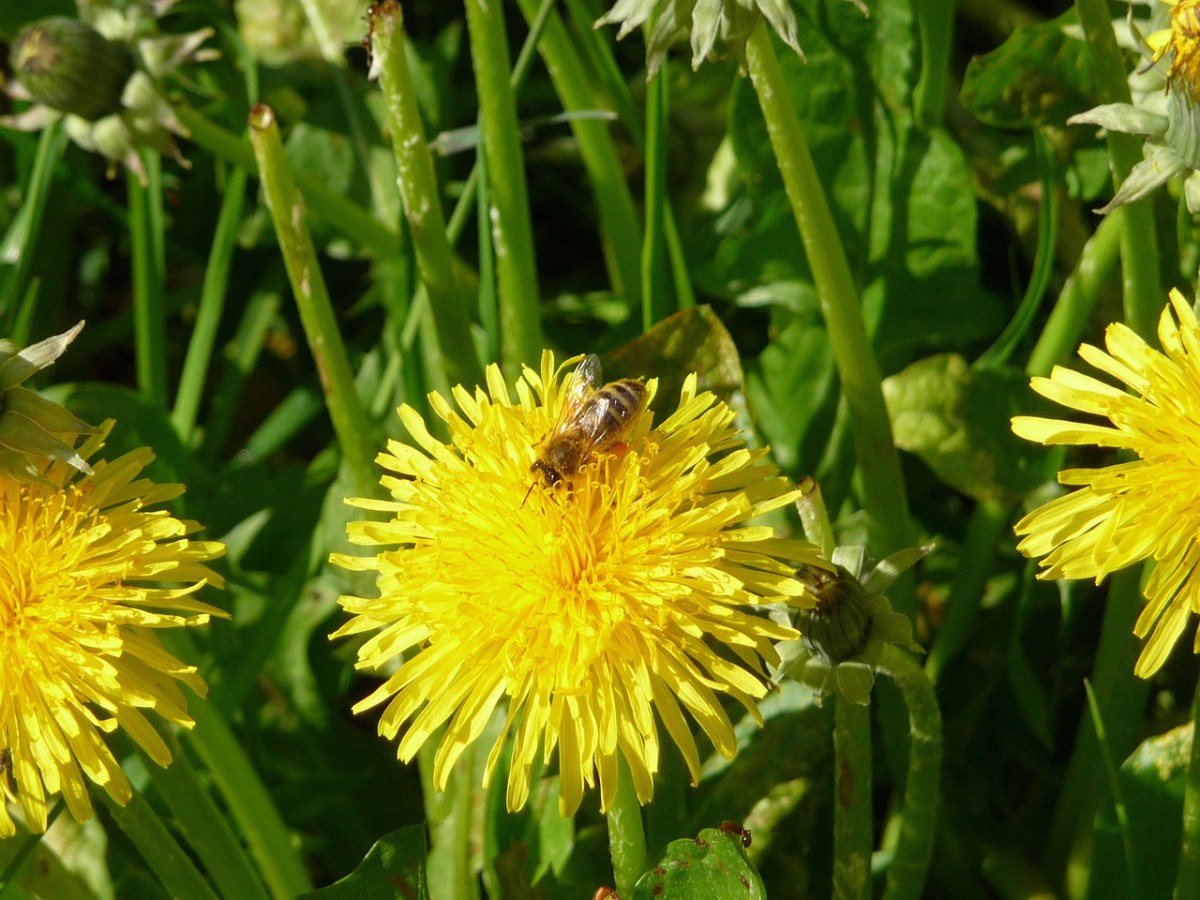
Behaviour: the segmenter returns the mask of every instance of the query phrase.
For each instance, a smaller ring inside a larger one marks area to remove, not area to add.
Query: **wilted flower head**
[[[697,68],[712,53],[719,38],[740,61],[745,59],[745,43],[763,18],[783,41],[800,56],[804,55],[797,39],[797,21],[789,0],[616,0],[611,9],[596,22],[596,26],[620,23],[618,38],[622,38],[657,14],[647,45],[648,74],[652,77],[657,71],[665,54],[675,42],[686,37],[690,39],[693,68]],[[862,0],[848,0],[861,8],[866,11]]]
[[[1137,637],[1149,637],[1134,671],[1147,678],[1160,668],[1194,613],[1200,611],[1200,578],[1195,563],[1200,554],[1200,423],[1200,326],[1188,303],[1174,290],[1159,322],[1158,336],[1162,351],[1153,348],[1120,322],[1108,326],[1105,337],[1106,351],[1084,343],[1078,351],[1082,359],[1127,387],[1129,391],[1063,367],[1056,367],[1049,378],[1033,378],[1032,388],[1049,399],[1080,412],[1107,420],[1098,424],[1024,416],[1013,418],[1012,427],[1019,436],[1045,444],[1095,446],[1127,450],[1136,458],[1100,468],[1067,469],[1059,473],[1059,482],[1079,489],[1054,499],[1027,515],[1014,527],[1023,538],[1017,549],[1042,561],[1039,578],[1093,578],[1097,583],[1110,573],[1150,558],[1157,563],[1143,590],[1148,602],[1134,628]],[[1200,634],[1193,647],[1200,652]]]
[[[797,494],[760,451],[746,450],[733,426],[734,413],[711,393],[698,393],[696,376],[687,378],[677,411],[655,426],[650,411],[636,419],[622,449],[596,453],[575,475],[552,488],[530,470],[568,399],[561,370],[546,352],[539,373],[526,368],[512,396],[496,366],[488,368],[486,390],[453,389],[457,411],[437,393],[429,396],[433,409],[449,430],[449,444],[432,436],[417,412],[402,406],[399,414],[417,447],[393,441],[379,459],[392,500],[350,502],[389,514],[388,521],[351,523],[351,542],[379,549],[374,557],[335,556],[344,568],[377,573],[378,598],[342,597],[340,602],[354,617],[334,635],[371,634],[358,653],[359,668],[399,667],[355,711],[386,704],[378,729],[389,738],[402,734],[397,753],[405,762],[446,725],[436,757],[434,783],[441,789],[461,752],[482,734],[497,705],[507,700],[507,719],[486,763],[489,780],[508,736],[514,738],[506,805],[519,810],[529,797],[531,767],[539,753],[549,762],[557,748],[563,813],[572,814],[598,775],[603,809],[613,802],[620,756],[628,762],[639,799],[649,801],[660,753],[659,718],[697,780],[701,762],[685,710],[726,757],[736,752],[734,733],[719,696],[727,693],[751,711],[770,688],[763,665],[778,662],[772,642],[796,636],[746,607],[784,600],[803,605],[812,602],[793,575],[798,564],[820,564],[812,544],[775,537],[768,526],[743,525],[748,519],[791,502]]]
[[[1107,130],[1145,136],[1144,160],[1138,163],[1120,186],[1114,198],[1097,212],[1106,213],[1119,206],[1140,200],[1172,178],[1184,175],[1184,194],[1190,213],[1200,215],[1200,114],[1200,0],[1157,0],[1151,24],[1166,24],[1143,40],[1131,18],[1130,28],[1148,64],[1130,77],[1135,104],[1118,103],[1104,104],[1068,119],[1068,124],[1094,124]]]
[[[912,623],[906,615],[893,612],[890,602],[884,593],[901,573],[914,565],[931,550],[931,546],[906,549],[891,555],[872,568],[866,568],[866,548],[859,546],[835,547],[833,554],[834,571],[811,569],[802,577],[818,601],[813,608],[798,611],[792,618],[802,637],[781,650],[785,660],[782,668],[813,690],[817,698],[832,689],[851,702],[863,705],[868,703],[884,647],[891,643],[917,652],[921,649],[912,637]]]
[[[14,98],[34,100],[34,105],[20,115],[4,118],[4,124],[26,131],[40,130],[61,116],[67,133],[81,146],[127,166],[145,180],[145,172],[137,151],[142,147],[180,158],[173,135],[189,136],[162,93],[161,78],[185,62],[212,58],[216,54],[200,47],[213,33],[211,27],[180,35],[158,33],[157,21],[177,0],[132,0],[118,5],[100,2],[81,2],[80,19],[49,17],[26,26],[11,45],[10,60],[16,81],[9,89]]]
[[[58,405],[19,385],[38,371],[51,365],[66,349],[84,326],[81,321],[75,328],[24,349],[19,349],[9,340],[0,340],[0,476],[23,480],[38,477],[40,461],[44,458],[59,459],[87,474],[92,473],[86,461],[73,449],[73,435],[96,430]],[[61,440],[66,436],[72,436],[72,443]]]
[[[221,543],[191,540],[197,525],[152,508],[181,494],[180,485],[159,485],[138,476],[154,455],[145,447],[111,461],[94,462],[94,471],[84,476],[58,460],[41,467],[38,481],[21,482],[0,474],[0,757],[0,838],[16,833],[6,802],[18,802],[29,830],[45,831],[49,799],[61,793],[71,813],[81,821],[92,814],[86,783],[90,780],[122,805],[132,796],[129,783],[103,736],[120,729],[161,766],[170,763],[171,753],[143,711],[153,708],[164,720],[189,728],[193,723],[175,679],[203,696],[206,686],[196,671],[164,650],[155,634],[156,629],[204,624],[220,611],[191,596],[205,583],[221,586],[222,579],[203,564],[224,552]],[[81,448],[83,458],[96,453],[111,427],[111,422]]]

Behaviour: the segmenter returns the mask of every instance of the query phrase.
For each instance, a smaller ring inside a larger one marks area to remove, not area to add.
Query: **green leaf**
[[[424,866],[426,855],[424,825],[412,825],[390,832],[377,841],[354,872],[329,887],[301,895],[316,900],[391,900],[398,897],[412,898],[412,900],[428,900]]]
[[[746,856],[743,839],[749,841],[750,835],[731,823],[726,823],[721,829],[704,829],[696,839],[672,841],[656,864],[636,883],[632,900],[654,900],[664,897],[682,900],[766,900],[766,892],[758,873]]]
[[[1170,897],[1173,891],[1180,844],[1184,785],[1192,739],[1193,725],[1189,723],[1145,740],[1122,766],[1118,774],[1131,832],[1127,839],[1121,832],[1111,802],[1107,802],[1097,817],[1094,829],[1095,846],[1091,857],[1093,864],[1088,894],[1090,900],[1107,900],[1131,896],[1150,897]],[[1129,876],[1130,861],[1126,859],[1126,846],[1133,848],[1135,881]]]
[[[1017,28],[999,48],[971,61],[967,68],[960,96],[963,105],[980,120],[993,126],[1024,129],[1042,124],[1060,126],[1066,118],[1090,106],[1094,88],[1089,54],[1083,41],[1064,33],[1063,26],[1074,21],[1074,12],[1068,12],[1054,20],[1033,26]]]
[[[1022,495],[1041,480],[1035,462],[1041,456],[1036,446],[1014,436],[1008,422],[1029,396],[1026,376],[1011,370],[972,370],[959,354],[945,354],[924,358],[884,381],[883,388],[897,446],[919,456],[945,483],[978,500],[1009,498]]]

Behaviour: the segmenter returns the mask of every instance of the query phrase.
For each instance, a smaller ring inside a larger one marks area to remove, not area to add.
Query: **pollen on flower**
[[[388,515],[387,520],[351,523],[351,542],[377,550],[374,556],[336,555],[335,562],[351,570],[375,572],[379,596],[340,598],[351,618],[334,636],[369,635],[357,654],[360,669],[383,669],[404,659],[382,685],[354,708],[357,713],[383,704],[379,733],[398,740],[398,756],[407,762],[442,725],[448,726],[436,753],[435,782],[441,787],[464,750],[479,738],[497,706],[508,701],[502,733],[489,750],[485,777],[490,780],[507,738],[513,745],[506,805],[519,810],[529,797],[533,762],[558,754],[561,810],[574,813],[586,788],[599,782],[602,809],[613,802],[619,756],[628,761],[639,799],[649,801],[659,763],[659,719],[698,780],[701,760],[687,717],[696,722],[720,752],[732,756],[737,743],[719,695],[731,696],[751,711],[770,688],[765,668],[778,662],[773,643],[797,634],[757,614],[749,607],[780,601],[806,606],[812,601],[794,575],[799,564],[820,564],[812,544],[775,537],[770,527],[743,524],[749,519],[793,501],[797,493],[760,452],[743,447],[728,407],[688,379],[675,413],[656,426],[651,412],[638,417],[620,453],[599,452],[567,483],[549,487],[531,472],[539,443],[556,423],[566,399],[564,372],[547,352],[538,371],[526,370],[511,393],[496,367],[487,371],[487,390],[453,389],[456,408],[436,393],[429,398],[450,439],[440,441],[412,408],[399,410],[414,445],[393,441],[379,458],[391,500],[350,502]]]
[[[152,629],[202,624],[222,612],[191,596],[205,583],[221,585],[221,578],[204,564],[224,551],[222,544],[190,539],[197,526],[150,507],[179,495],[179,485],[157,485],[138,477],[153,455],[145,448],[109,462],[96,463],[88,476],[79,477],[65,462],[54,462],[31,484],[0,474],[0,746],[7,764],[0,768],[0,796],[19,803],[27,829],[45,831],[50,798],[61,793],[72,815],[83,821],[92,813],[85,782],[97,784],[122,805],[131,797],[130,785],[103,737],[120,728],[162,766],[170,762],[172,755],[143,710],[154,709],[164,720],[188,727],[192,724],[176,679],[203,696],[206,686],[195,670],[164,651]],[[15,826],[5,803],[0,801],[0,838],[15,834]],[[99,447],[106,428],[80,450],[88,457]],[[154,586],[162,580],[180,586],[169,588]]]

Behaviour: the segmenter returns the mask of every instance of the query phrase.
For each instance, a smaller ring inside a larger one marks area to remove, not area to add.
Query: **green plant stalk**
[[[140,750],[148,776],[169,807],[188,842],[222,896],[247,900],[268,900],[268,896],[257,873],[227,820],[197,778],[196,773],[176,740],[168,737],[173,760],[165,769]]]
[[[1124,206],[1111,214],[1121,216],[1121,250],[1125,323],[1144,338],[1154,341],[1157,321],[1165,300],[1160,287],[1158,245],[1151,197]],[[1125,66],[1113,32],[1109,7],[1106,0],[1075,0],[1075,6],[1092,58],[1097,100],[1102,103],[1131,103]],[[1142,138],[1109,130],[1106,136],[1114,187],[1119,188],[1135,165],[1142,160]]]
[[[588,4],[587,0],[563,0],[578,40],[598,76],[622,123],[639,148],[644,150],[645,138],[641,123],[624,74],[621,70],[610,44],[595,28],[596,13]]]
[[[986,500],[977,503],[971,515],[961,547],[958,562],[945,606],[945,614],[929,652],[924,669],[936,683],[946,664],[967,644],[980,609],[987,581],[991,574],[997,550],[1008,529],[1011,504],[1001,500]]]
[[[626,761],[621,757],[618,763],[618,785],[612,807],[607,811],[608,838],[616,888],[621,897],[632,897],[634,886],[647,868],[647,854],[641,808]]]
[[[220,324],[237,235],[241,221],[247,175],[244,169],[232,167],[225,182],[222,203],[202,288],[199,308],[177,390],[172,420],[177,433],[186,445],[193,444],[196,420]]]
[[[121,806],[104,791],[98,791],[99,795],[117,824],[137,849],[168,895],[179,900],[218,900],[218,896],[197,869],[190,857],[180,846],[146,800],[136,791],[126,806]]]
[[[641,256],[642,330],[647,332],[658,322],[666,318],[670,310],[667,294],[666,259],[663,222],[668,201],[666,189],[668,110],[669,100],[669,62],[664,59],[661,68],[648,83],[645,100],[646,138],[644,184],[644,215],[646,226],[644,230]]]
[[[1115,816],[1121,836],[1125,857],[1129,897],[1138,897],[1143,895],[1138,888],[1139,883],[1137,858],[1132,842],[1132,833],[1128,813],[1128,809],[1121,786],[1117,763],[1113,758],[1108,744],[1105,725],[1094,693],[1089,683],[1085,680],[1084,685],[1092,727],[1097,739],[1102,765],[1114,807]]]
[[[42,131],[20,210],[11,224],[2,246],[3,261],[12,260],[13,265],[0,296],[0,309],[9,328],[4,329],[5,336],[11,338],[17,346],[26,346],[29,342],[35,309],[36,294],[31,295],[33,300],[22,305],[29,282],[30,272],[55,166],[62,155],[67,139],[62,120],[51,123]]]
[[[252,109],[249,119],[251,139],[258,163],[263,190],[275,227],[280,247],[299,312],[327,401],[331,419],[345,458],[361,497],[375,494],[378,478],[374,464],[373,431],[356,388],[354,377],[306,223],[304,201],[291,178],[272,109],[260,103]]]
[[[1147,683],[1132,674],[1137,652],[1137,642],[1132,633],[1141,604],[1139,571],[1130,567],[1110,576],[1108,593],[1091,681],[1100,713],[1105,724],[1110,752],[1114,758],[1124,759],[1135,745],[1148,692]],[[1070,895],[1080,896],[1089,876],[1093,816],[1107,795],[1098,785],[1103,784],[1099,747],[1090,720],[1084,715],[1078,726],[1062,789],[1056,802],[1043,852],[1043,868],[1050,883],[1059,889],[1066,884]]]
[[[1190,758],[1186,777],[1184,794],[1181,843],[1174,900],[1198,900],[1200,896],[1200,725],[1200,686],[1193,697],[1192,714],[1192,740]]]
[[[835,698],[835,719],[833,736],[835,759],[833,895],[848,900],[868,900],[871,896],[871,869],[872,837],[871,738],[870,705],[856,705],[838,694]]]
[[[867,331],[850,269],[811,156],[765,23],[758,23],[746,45],[747,66],[765,118],[775,154],[808,257],[852,423],[865,507],[871,519],[873,549],[878,557],[918,544],[911,521],[899,462],[882,393],[880,372]],[[898,593],[897,611],[910,613],[915,610],[905,608]]]
[[[151,211],[152,205],[161,203],[161,181],[152,177],[144,188],[137,175],[127,169],[127,190],[131,247],[132,285],[135,331],[135,356],[138,387],[143,400],[165,409],[167,393],[165,349],[166,341],[164,273],[159,263],[158,241],[152,232],[155,216]]]
[[[474,791],[472,759],[474,748],[466,747],[450,774],[445,791],[439,791],[432,780],[437,749],[445,735],[443,728],[435,739],[427,740],[418,752],[418,761],[430,837],[430,847],[427,863],[427,878],[434,888],[432,900],[470,900],[478,896],[471,868],[471,825]]]
[[[672,273],[677,309],[683,309],[696,307],[696,297],[692,285],[688,262],[685,255],[675,218],[668,197],[668,202],[664,212],[663,226],[667,252]]]
[[[488,213],[490,208],[490,173],[485,149],[482,145],[477,148],[476,166],[471,173],[476,176],[478,202],[476,206],[479,254],[478,265],[479,286],[478,301],[478,315],[481,328],[484,334],[484,357],[487,362],[499,362],[501,358],[502,329],[499,318],[499,304],[496,287],[496,270],[494,249],[490,236],[491,225]]]
[[[206,700],[191,697],[187,708],[197,724],[185,734],[187,741],[203,762],[225,801],[231,815],[238,824],[270,893],[277,900],[288,900],[313,889],[307,871],[288,830],[264,785],[220,713]],[[172,643],[194,652],[196,647],[181,642],[182,635],[172,635]],[[176,654],[181,658],[197,659],[198,652]]]
[[[607,123],[590,119],[571,120],[570,125],[597,204],[606,262],[614,291],[625,298],[632,309],[641,303],[640,260],[642,233],[637,213],[624,171]],[[537,46],[565,111],[578,112],[604,106],[604,99],[595,91],[563,21],[556,11],[551,11],[545,22],[543,33]],[[518,0],[531,27],[540,11],[538,0]]]
[[[952,46],[953,26],[956,4],[951,0],[917,0],[914,9],[920,40],[920,74],[913,99],[915,116],[918,126],[926,130],[940,126],[944,118],[947,84]]]
[[[372,5],[369,14],[372,56],[385,105],[387,124],[391,134],[402,200],[421,277],[427,288],[444,370],[450,382],[471,386],[482,383],[482,370],[471,336],[465,296],[455,274],[453,251],[449,243],[433,161],[427,145],[404,49],[403,15],[397,2],[390,0]],[[492,155],[489,160],[503,172],[503,161]],[[507,85],[507,67],[502,75]]]
[[[898,836],[887,876],[884,900],[915,900],[921,896],[932,851],[939,800],[943,743],[941,716],[933,685],[923,669],[905,652],[893,645],[886,645],[883,651],[879,668],[891,677],[903,694],[909,717],[909,741],[908,764]]]
[[[1114,272],[1119,257],[1121,236],[1124,229],[1121,217],[1110,215],[1103,218],[1098,227],[1082,250],[1075,268],[1065,283],[1029,357],[1025,372],[1032,376],[1048,376],[1054,365],[1062,363],[1074,350],[1078,344],[1101,291]]]
[[[544,345],[541,330],[539,292],[522,148],[514,96],[509,81],[510,64],[503,4],[490,0],[466,0],[466,17],[480,113],[481,139],[492,172],[504,175],[490,181],[492,236],[495,252],[501,331],[501,366],[510,378],[515,378],[523,364],[535,364]]]
[[[360,250],[376,258],[391,258],[403,250],[397,234],[356,203],[330,190],[313,177],[297,173],[294,179],[315,213],[348,238]],[[247,140],[219,126],[192,108],[183,105],[173,108],[179,120],[189,129],[191,141],[218,159],[241,168],[252,174],[258,173],[253,151]]]

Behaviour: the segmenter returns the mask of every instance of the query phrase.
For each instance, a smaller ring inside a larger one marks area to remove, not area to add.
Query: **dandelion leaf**
[[[326,888],[301,895],[301,900],[388,900],[400,896],[417,900],[428,900],[426,869],[425,825],[411,825],[386,834],[375,843],[354,872]]]
[[[637,883],[633,892],[633,900],[651,900],[662,896],[679,900],[765,900],[767,895],[760,877],[746,855],[743,839],[751,837],[738,826],[727,823],[719,829],[705,829],[694,839],[677,840],[670,843],[658,861]]]

